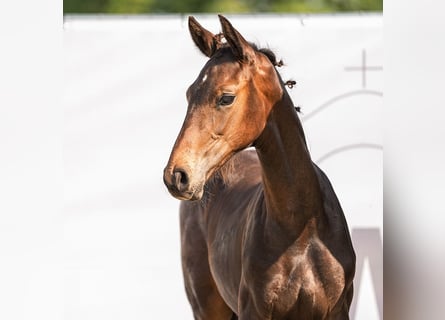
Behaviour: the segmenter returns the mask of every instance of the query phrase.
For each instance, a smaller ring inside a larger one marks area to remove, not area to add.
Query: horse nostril
[[[175,186],[177,187],[178,191],[184,191],[188,186],[188,182],[189,182],[187,173],[182,169],[178,168],[173,171],[173,173]]]

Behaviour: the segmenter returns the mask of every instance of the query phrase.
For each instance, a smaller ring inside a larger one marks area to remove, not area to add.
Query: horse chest
[[[209,261],[211,272],[219,292],[225,301],[233,310],[237,310],[238,306],[238,294],[241,275],[241,254],[239,245],[237,245],[240,241],[241,233],[240,229],[235,225],[226,228],[222,231],[218,232],[212,240],[209,252]]]

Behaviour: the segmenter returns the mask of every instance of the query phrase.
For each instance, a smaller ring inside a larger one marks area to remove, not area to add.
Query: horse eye
[[[218,102],[218,105],[221,106],[227,106],[232,104],[235,98],[235,95],[225,94],[221,96]]]

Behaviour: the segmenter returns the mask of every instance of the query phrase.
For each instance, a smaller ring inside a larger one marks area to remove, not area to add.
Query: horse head
[[[225,17],[219,15],[223,33],[216,35],[205,29],[192,17],[189,18],[189,28],[193,41],[203,54],[210,57],[196,79],[190,86],[186,93],[188,104],[187,112],[183,125],[174,145],[167,165],[164,171],[164,182],[172,196],[182,200],[197,200],[201,199],[206,181],[235,153],[253,144],[264,128],[272,106],[282,97],[283,85],[276,71],[269,51],[257,50],[255,46],[247,42]]]

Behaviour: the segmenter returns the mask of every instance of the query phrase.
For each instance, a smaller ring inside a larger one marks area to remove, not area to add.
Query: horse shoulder
[[[244,260],[244,271],[240,291],[241,307],[246,308],[251,312],[266,318],[285,318],[294,316],[306,319],[302,314],[302,310],[311,310],[311,314],[306,315],[307,319],[318,318],[324,318],[335,305],[340,298],[344,287],[344,279],[342,267],[322,242],[315,236],[304,237],[297,239],[288,247],[275,251],[264,243],[265,247],[261,251],[269,253],[267,255],[256,253],[256,248],[249,248],[251,252]]]
[[[347,222],[339,201],[336,195],[333,187],[327,176],[321,169],[314,165],[315,169],[317,173],[323,198],[324,216],[319,225],[318,232],[320,241],[325,247],[335,260],[340,262],[345,280],[345,290],[352,286],[352,282],[355,272],[356,257],[353,247]]]

